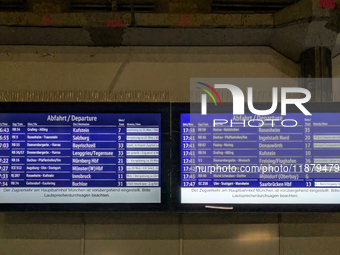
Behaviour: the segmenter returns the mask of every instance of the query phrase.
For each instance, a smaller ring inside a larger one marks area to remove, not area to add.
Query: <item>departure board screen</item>
[[[186,204],[340,204],[340,113],[312,113],[312,115],[305,115],[301,113],[288,113],[284,116],[279,113],[274,113],[267,116],[261,116],[248,113],[244,115],[234,115],[230,113],[214,113],[203,115],[196,113],[181,113],[181,203]]]
[[[52,203],[161,203],[161,113],[155,113],[30,113],[0,113],[0,204]]]

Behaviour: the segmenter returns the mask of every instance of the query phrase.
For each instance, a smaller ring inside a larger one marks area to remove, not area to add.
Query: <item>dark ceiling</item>
[[[203,2],[208,1],[211,12],[216,13],[252,13],[275,12],[287,6],[299,1],[300,0],[224,0],[197,0]],[[70,0],[70,7],[69,11],[116,11],[129,12],[131,8],[131,1],[133,2],[133,7],[135,12],[155,12],[157,4],[166,2],[166,0],[120,0],[115,1],[109,0]],[[23,11],[27,10],[27,0],[0,0],[0,11]]]

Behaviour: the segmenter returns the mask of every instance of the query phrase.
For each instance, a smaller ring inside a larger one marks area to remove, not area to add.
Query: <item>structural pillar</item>
[[[332,52],[326,47],[312,47],[302,52],[300,57],[301,63],[301,68],[302,78],[306,78],[303,80],[302,87],[308,89],[311,93],[311,101],[318,102],[333,102],[332,96],[333,92],[332,91]],[[329,78],[327,79],[319,79],[321,78]]]

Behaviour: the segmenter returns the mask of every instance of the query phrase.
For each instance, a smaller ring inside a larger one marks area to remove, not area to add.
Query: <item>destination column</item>
[[[304,177],[301,172],[301,168],[304,164],[305,150],[303,118],[299,113],[288,113],[285,117],[275,113],[271,116],[258,116],[258,118],[263,120],[267,124],[259,128],[259,163],[261,167],[259,186],[268,188],[291,187],[304,187]]]
[[[101,118],[91,114],[87,115],[81,115],[72,116],[73,121],[72,138],[72,187],[112,187],[123,186],[118,182],[117,173],[117,125],[112,124],[112,119],[105,123],[105,118]]]

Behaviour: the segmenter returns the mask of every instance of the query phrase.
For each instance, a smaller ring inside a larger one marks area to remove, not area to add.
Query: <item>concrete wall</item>
[[[101,214],[91,213],[84,214],[72,213],[8,213],[0,215],[0,251],[2,255],[84,255],[160,255],[205,255],[209,254],[262,255],[298,255],[302,254],[315,255],[338,255],[340,251],[340,214],[322,213],[286,213],[281,215],[272,213],[189,213],[185,214],[153,213],[105,213]]]
[[[340,253],[340,213],[288,213],[282,214],[270,213],[136,213],[0,213],[0,255],[136,255],[201,255],[220,254],[303,255],[333,255]],[[187,48],[98,48],[0,47],[0,90],[146,90],[150,91],[167,90],[171,92],[171,101],[189,101],[189,78],[194,77],[299,77],[300,67],[268,47]],[[334,73],[340,76],[340,67],[334,66]]]
[[[155,47],[94,48],[80,47],[58,47],[54,48],[48,47],[0,47],[0,89],[7,90],[140,90],[154,91],[158,90],[171,92],[171,101],[190,101],[189,86],[190,78],[197,77],[222,77],[245,78],[262,77],[275,78],[298,77],[300,73],[299,65],[289,60],[269,47],[189,47],[171,47],[167,48]]]

